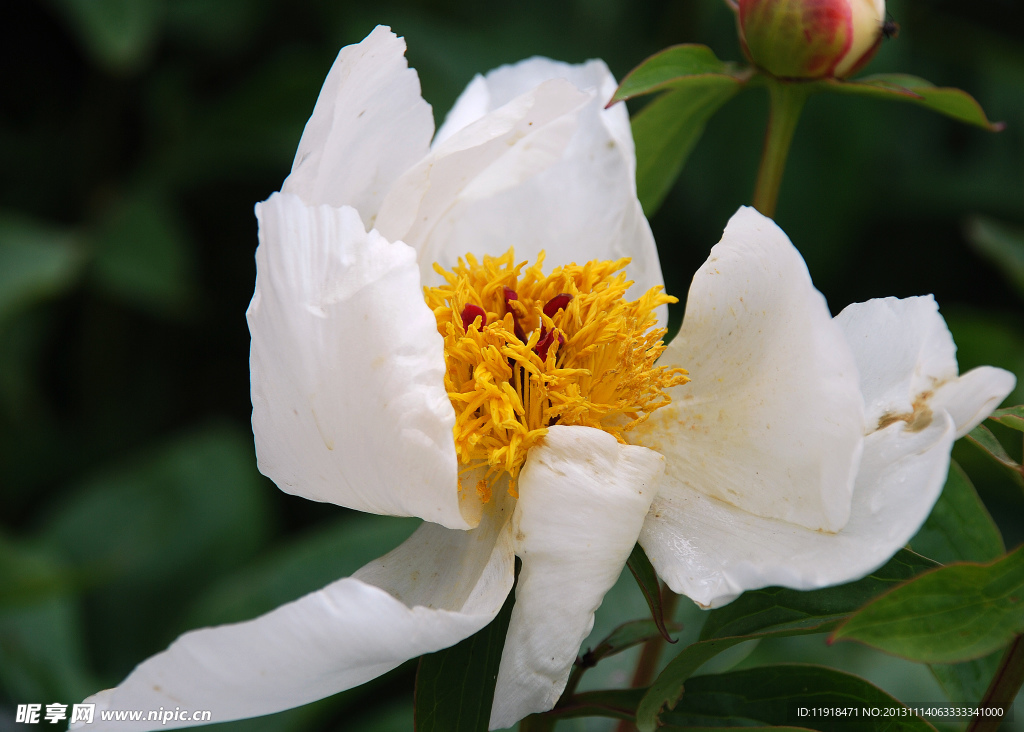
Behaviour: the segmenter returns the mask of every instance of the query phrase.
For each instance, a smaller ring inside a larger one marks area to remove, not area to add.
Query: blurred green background
[[[413,530],[415,521],[363,516],[285,495],[256,471],[249,417],[247,306],[255,278],[256,224],[252,206],[279,188],[321,84],[340,46],[361,40],[379,22],[404,36],[438,122],[474,73],[537,53],[573,62],[601,56],[619,77],[659,48],[682,42],[708,43],[723,59],[741,60],[732,15],[721,0],[525,0],[498,7],[469,0],[290,2],[283,0],[7,0],[0,38],[0,731],[13,730],[16,703],[72,703],[121,679],[137,663],[196,625],[244,619],[338,578],[394,546]],[[1024,375],[1024,14],[1018,0],[903,0],[888,7],[903,33],[883,49],[868,71],[904,71],[971,92],[1006,131],[990,135],[907,105],[821,95],[811,99],[797,133],[776,218],[806,257],[812,276],[833,309],[878,296],[934,293],[958,343],[961,370],[987,362]],[[730,215],[751,194],[767,109],[764,91],[745,91],[714,117],[670,196],[652,221],[670,290],[681,297]],[[409,730],[414,666],[410,663],[376,682],[305,708],[231,726],[242,730]],[[812,637],[778,648],[759,648],[743,663],[802,660],[833,664],[864,674],[908,701],[942,700],[926,669]],[[963,443],[954,452],[970,474],[1012,548],[1024,540],[1021,488]],[[599,616],[595,635],[645,611],[639,592],[626,580],[614,589]],[[625,654],[587,682],[623,683],[635,656]],[[700,612],[684,607],[687,636],[699,629]]]

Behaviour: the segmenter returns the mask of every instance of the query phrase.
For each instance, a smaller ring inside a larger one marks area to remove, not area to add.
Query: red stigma
[[[507,312],[511,313],[513,318],[514,334],[521,342],[526,343],[527,339],[525,332],[522,327],[517,312],[508,304],[512,301],[518,301],[518,294],[506,285],[503,289],[504,298]]]
[[[565,293],[561,293],[550,299],[545,305],[542,312],[548,317],[551,318],[560,310],[564,309],[573,298],[571,294]]]
[[[468,332],[470,325],[473,324],[477,317],[481,318],[480,329],[486,325],[487,319],[485,311],[480,307],[474,304],[467,304],[462,311],[461,316],[463,327]]]

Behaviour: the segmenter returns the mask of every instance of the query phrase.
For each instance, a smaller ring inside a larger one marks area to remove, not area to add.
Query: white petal
[[[951,415],[957,428],[956,437],[962,437],[983,421],[1013,390],[1016,384],[1016,377],[1010,372],[990,366],[983,366],[971,370],[954,381],[948,382],[937,389],[931,401],[932,410],[944,409]]]
[[[692,382],[672,389],[673,404],[660,410],[630,434],[629,441],[655,449],[667,456],[666,472],[676,483],[760,516],[781,519],[813,529],[838,530],[846,523],[864,433],[863,412],[856,367],[840,330],[832,320],[822,295],[813,288],[804,262],[782,231],[770,220],[745,207],[730,220],[723,237],[693,279],[682,328],[659,362],[688,368]]]
[[[460,96],[435,136],[435,146],[489,112],[493,111],[550,79],[566,79],[579,89],[596,92],[597,102],[602,106],[610,100],[618,84],[603,60],[594,60],[575,65],[540,57],[534,57],[514,64],[501,66],[483,76],[477,75]],[[627,110],[620,104],[601,112],[600,117],[609,132],[619,144],[621,152],[635,165],[635,153]]]
[[[255,293],[247,315],[252,339],[250,359],[254,430],[259,469],[287,492],[372,513],[420,517],[453,528],[467,528],[459,509],[456,459],[453,440],[454,412],[443,385],[443,344],[433,315],[424,302],[414,252],[402,243],[389,243],[374,231],[367,233],[353,208],[307,207],[295,196],[277,193],[256,208],[260,229]]]
[[[608,589],[615,583],[635,543],[664,468],[664,458],[649,449],[619,444],[611,435],[593,428],[554,426],[541,444],[532,448],[519,478],[519,498],[512,521],[513,540],[522,564],[516,591],[516,600],[501,661],[490,721],[490,729],[506,728],[529,713],[549,710],[561,694],[580,645],[593,626],[594,614]]]
[[[404,240],[418,250],[425,283],[439,282],[431,264],[438,262],[447,268],[466,253],[500,255],[513,246],[520,261],[533,260],[544,249],[549,269],[561,264],[631,257],[632,298],[663,282],[655,244],[635,194],[635,157],[624,105],[602,109],[615,84],[600,61],[577,67],[534,58],[515,67],[505,67],[471,83],[441,131],[431,156],[399,182],[383,207],[377,223],[385,237]]]
[[[958,371],[955,356],[955,345],[931,295],[904,299],[886,298],[848,305],[835,319],[842,329],[857,362],[866,406],[866,419],[869,430],[875,429],[880,422],[896,415],[914,413],[914,401],[923,394],[930,393],[943,384],[956,379]]]
[[[849,522],[836,534],[810,530],[784,521],[756,516],[676,482],[666,474],[639,539],[660,576],[676,591],[704,606],[717,607],[728,603],[743,591],[773,585],[802,589],[813,589],[859,579],[883,564],[916,533],[939,496],[946,477],[955,428],[947,413],[940,413],[926,429],[912,433],[902,421],[867,436]]]
[[[408,169],[427,154],[433,130],[433,119],[430,107],[421,97],[418,77],[404,59],[406,44],[386,27],[378,25],[363,42],[342,48],[324,83],[312,115],[303,132],[290,175],[283,184],[282,191],[298,195],[308,204],[350,205],[358,210],[367,228],[372,228],[381,203],[394,182]]]
[[[513,582],[514,558],[505,514],[493,512],[477,529],[468,532],[448,530],[427,522],[397,550],[348,577],[251,621],[185,633],[165,651],[140,664],[117,688],[101,692],[86,701],[96,703],[95,721],[88,730],[122,732],[191,726],[180,722],[99,722],[103,709],[167,709],[210,710],[213,723],[268,714],[317,700],[375,678],[409,659],[450,646],[486,626],[499,611]]]

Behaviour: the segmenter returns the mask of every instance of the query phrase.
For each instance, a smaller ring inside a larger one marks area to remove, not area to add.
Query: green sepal
[[[830,640],[855,640],[897,656],[924,663],[956,663],[982,657],[1004,646],[1024,630],[1024,546],[990,564],[963,563],[950,565],[925,574],[868,604],[834,632]]]
[[[637,620],[624,623],[616,628],[594,648],[585,652],[577,663],[582,666],[588,668],[593,666],[604,659],[661,636],[662,629],[652,620]],[[676,632],[682,628],[681,624],[667,622],[663,625],[665,630]]]
[[[895,101],[911,102],[962,122],[980,127],[989,131],[998,132],[1005,127],[1004,123],[990,121],[979,103],[971,96],[960,89],[936,86],[928,81],[908,74],[878,74],[849,81],[836,79],[825,79],[815,82],[821,90],[860,95]]]
[[[498,670],[514,603],[513,589],[496,617],[482,630],[453,646],[421,657],[417,671],[415,690],[415,732],[487,732]]]
[[[665,730],[686,729],[703,726],[718,727],[746,726],[752,723],[764,725],[787,725],[831,732],[864,732],[874,730],[889,732],[922,732],[935,729],[928,722],[910,713],[877,717],[865,715],[863,709],[905,709],[905,705],[862,678],[837,670],[820,666],[797,664],[780,664],[692,678],[688,683],[686,692],[673,711],[664,715]],[[830,709],[829,717],[811,714],[799,716],[799,709]]]
[[[691,78],[712,75],[725,75],[737,81],[746,80],[751,72],[732,63],[720,61],[709,47],[697,44],[682,44],[667,48],[651,56],[628,73],[621,83],[610,101],[609,106],[620,101],[673,88],[677,88]]]
[[[668,633],[665,621],[660,582],[655,571],[642,547],[637,543],[627,561],[627,565],[636,581],[649,606],[653,621],[662,637],[671,644],[675,642]]]

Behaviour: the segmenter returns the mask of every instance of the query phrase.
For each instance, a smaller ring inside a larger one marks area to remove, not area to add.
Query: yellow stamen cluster
[[[513,496],[515,480],[529,450],[554,424],[591,426],[607,431],[624,443],[622,435],[671,401],[665,390],[688,381],[685,369],[654,366],[663,351],[665,328],[656,328],[656,307],[678,301],[655,287],[632,303],[623,299],[630,283],[623,270],[630,260],[596,261],[559,267],[545,277],[542,272],[543,251],[533,266],[515,262],[512,249],[500,257],[485,256],[482,262],[469,255],[449,272],[437,265],[433,266],[447,284],[425,290],[426,303],[432,308],[445,343],[446,389],[456,412],[454,436],[457,455],[466,470],[487,465],[488,476],[507,471]],[[548,316],[543,308],[558,295],[571,295],[564,307]],[[486,319],[476,316],[466,328],[462,319],[468,305],[484,310]],[[477,490],[486,503],[491,492]]]

